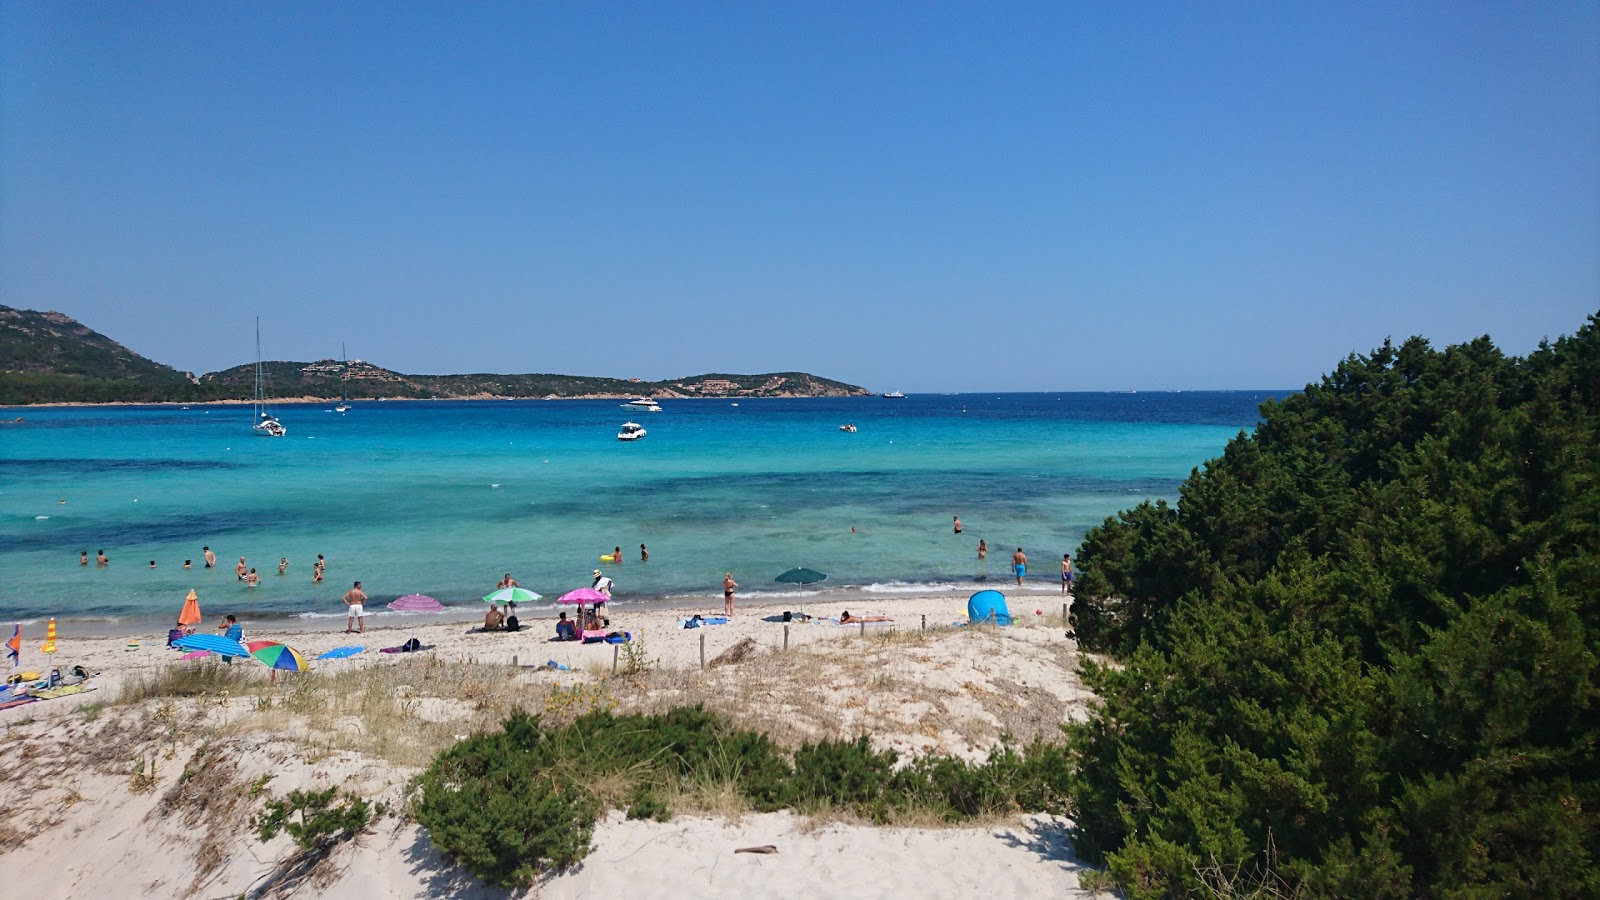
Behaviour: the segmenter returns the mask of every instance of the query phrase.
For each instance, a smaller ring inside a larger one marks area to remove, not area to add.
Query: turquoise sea
[[[248,406],[31,408],[0,411],[25,422],[0,427],[0,621],[64,618],[139,623],[171,619],[192,587],[208,614],[233,610],[255,618],[344,615],[339,597],[359,578],[377,606],[416,591],[474,610],[505,571],[548,598],[589,583],[597,565],[616,580],[618,601],[718,598],[722,573],[732,570],[746,599],[794,592],[771,579],[789,567],[806,566],[829,574],[826,586],[875,594],[935,590],[961,591],[1007,576],[1010,552],[1025,547],[1036,587],[1055,590],[1059,559],[1107,516],[1147,498],[1175,498],[1182,479],[1256,422],[1259,403],[1288,391],[914,395],[906,399],[663,400],[659,414],[620,408],[619,401],[360,402],[346,415],[320,404],[280,406],[287,438],[253,437]],[[240,555],[262,575],[259,588],[241,586],[232,569]],[[617,427],[630,418],[648,427],[647,439],[618,443]],[[318,552],[328,559],[326,582],[313,585],[310,568]],[[109,555],[106,568],[78,565],[79,551]],[[623,565],[599,564],[599,555],[622,546]],[[218,555],[218,569],[200,568],[206,544]],[[990,545],[986,563],[975,558],[980,537]],[[287,576],[276,574],[280,556],[290,558]],[[965,533],[952,534],[953,515],[960,515]],[[639,544],[649,545],[650,562],[639,562]]]

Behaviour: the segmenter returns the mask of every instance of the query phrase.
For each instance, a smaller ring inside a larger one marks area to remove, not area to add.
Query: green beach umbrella
[[[483,597],[483,602],[500,604],[513,603],[535,603],[543,597],[539,594],[519,587],[510,587],[497,590]]]
[[[803,587],[808,584],[819,583],[827,579],[827,575],[812,569],[801,567],[788,570],[775,578],[776,583],[796,584]]]

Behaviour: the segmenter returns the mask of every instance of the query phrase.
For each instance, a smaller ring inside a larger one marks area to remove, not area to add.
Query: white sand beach
[[[681,617],[719,614],[719,608],[614,612],[612,626],[634,635],[634,658],[610,644],[551,643],[550,618],[525,616],[522,633],[473,633],[464,622],[407,623],[356,635],[303,631],[274,634],[246,625],[246,640],[286,640],[309,658],[341,645],[368,648],[349,659],[314,661],[311,674],[280,673],[271,685],[264,665],[240,659],[228,688],[184,697],[150,692],[164,676],[207,661],[182,662],[161,638],[59,638],[54,664],[88,667],[98,690],[0,711],[4,752],[15,768],[0,786],[0,877],[20,896],[236,896],[252,890],[292,848],[284,835],[262,844],[248,826],[264,799],[298,788],[339,786],[387,804],[389,811],[297,888],[300,897],[511,896],[444,860],[405,812],[407,782],[445,745],[496,725],[515,707],[558,718],[594,709],[653,712],[698,702],[789,747],[817,738],[867,735],[875,746],[908,755],[934,751],[982,760],[1006,732],[1022,742],[1082,715],[1091,699],[1076,676],[1078,652],[1042,596],[1013,604],[1014,627],[951,627],[964,619],[964,597],[912,597],[875,600],[851,613],[889,616],[893,623],[841,627],[821,619],[783,624],[778,607],[747,607],[726,624],[681,630]],[[861,822],[711,808],[654,823],[605,814],[583,864],[548,877],[524,894],[542,896],[852,897],[1082,895],[1064,819],[1019,816],[962,827],[875,827]],[[376,652],[414,636],[431,649],[402,655]],[[38,668],[44,658],[31,639],[22,667]],[[775,846],[772,854],[733,853],[741,847]],[[716,660],[733,649],[740,661]]]

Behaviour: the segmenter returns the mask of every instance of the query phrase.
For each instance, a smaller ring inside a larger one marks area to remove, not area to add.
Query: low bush
[[[866,738],[805,744],[789,758],[763,734],[735,728],[725,718],[694,705],[655,715],[617,715],[601,710],[550,727],[523,711],[514,712],[499,731],[469,738],[442,752],[419,778],[414,813],[437,847],[484,881],[508,887],[528,884],[544,872],[575,864],[587,854],[595,820],[608,805],[623,809],[629,818],[669,820],[674,799],[694,794],[694,786],[718,785],[753,809],[767,811],[796,807],[810,811],[835,811],[888,823],[907,813],[931,809],[948,822],[989,815],[1060,810],[1063,804],[1064,757],[1060,749],[1036,740],[1024,753],[1006,745],[982,765],[942,756],[923,757],[900,769],[898,753],[873,749]]]

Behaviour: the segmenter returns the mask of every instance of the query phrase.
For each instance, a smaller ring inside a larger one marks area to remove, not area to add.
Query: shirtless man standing
[[[347,634],[351,632],[352,624],[356,627],[360,633],[364,633],[364,605],[368,598],[362,589],[361,581],[355,581],[353,587],[342,598],[348,607]]]
[[[1020,546],[1014,554],[1012,559],[1017,585],[1021,586],[1026,573],[1027,557]]]
[[[238,562],[235,567],[236,576],[239,580],[243,581],[248,570],[245,557],[240,557]]]
[[[203,548],[203,555],[205,562],[205,569],[214,568],[216,563],[216,556],[210,549],[208,545]]]

